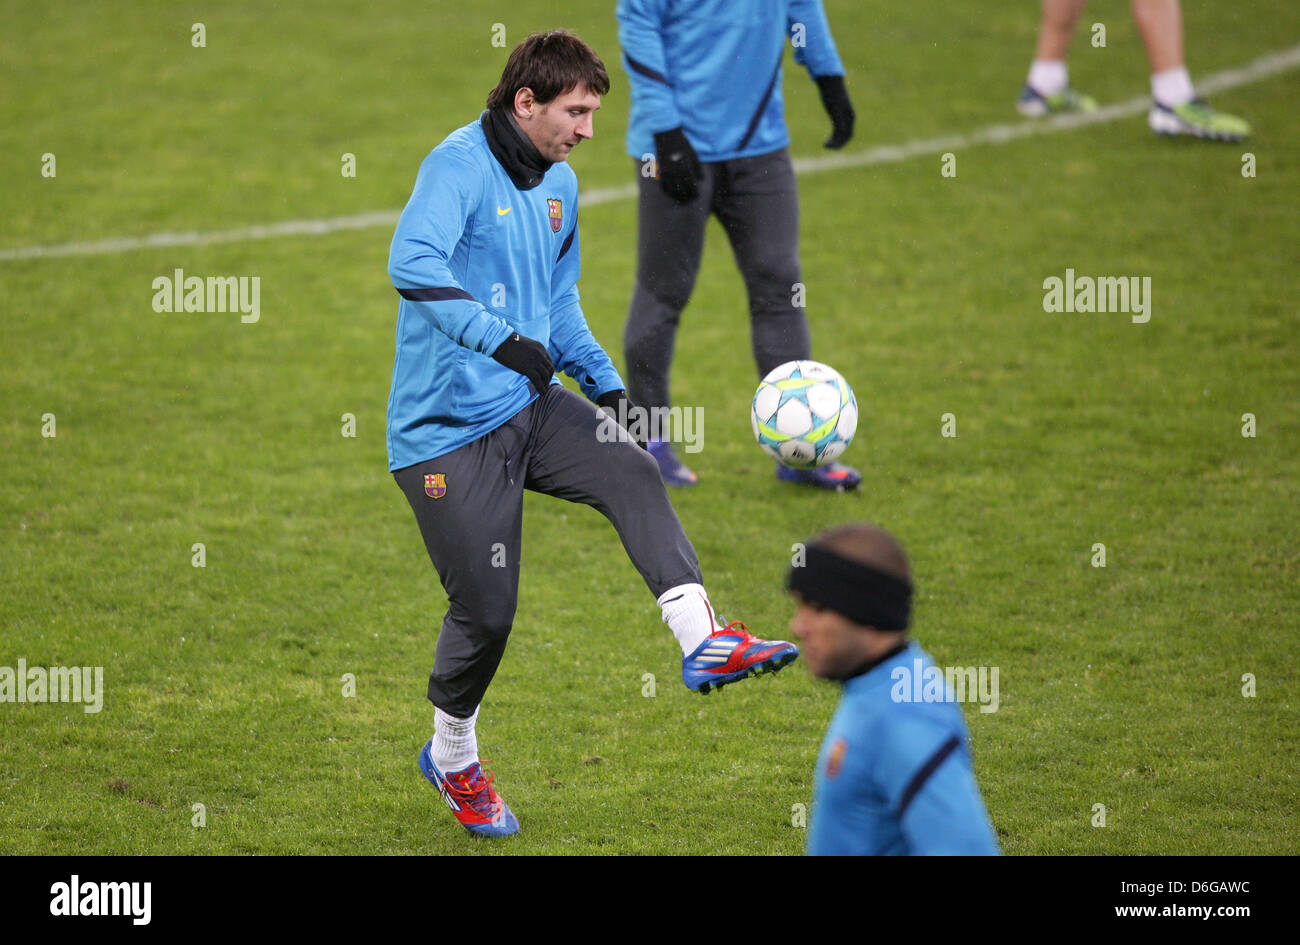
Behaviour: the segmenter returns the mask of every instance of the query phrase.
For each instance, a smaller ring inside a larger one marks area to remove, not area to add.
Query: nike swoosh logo
[[[503,216],[509,213],[512,208],[508,207],[503,210],[498,206],[497,210],[498,216]]]

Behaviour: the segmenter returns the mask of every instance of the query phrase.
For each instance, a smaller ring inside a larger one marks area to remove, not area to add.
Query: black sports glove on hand
[[[656,133],[654,137],[660,183],[664,191],[677,202],[685,203],[695,199],[699,193],[697,181],[704,177],[697,154],[680,127],[668,131]]]
[[[843,76],[822,76],[816,78],[823,106],[831,119],[833,127],[831,135],[823,145],[829,149],[840,149],[852,138],[855,120],[855,113],[848,96]]]
[[[619,389],[600,395],[597,399],[597,405],[611,414],[614,420],[622,425],[625,420],[635,428],[639,411],[623,389]],[[644,450],[648,449],[645,439],[645,427],[643,423],[640,430],[641,436],[636,436],[628,431],[634,442]]]
[[[536,340],[522,337],[517,332],[501,343],[491,356],[496,361],[506,367],[528,378],[534,385],[539,394],[543,393],[554,375],[554,366],[546,347]]]

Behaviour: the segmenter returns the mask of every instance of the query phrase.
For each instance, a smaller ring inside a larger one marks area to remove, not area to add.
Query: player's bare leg
[[[1038,42],[1035,55],[1035,61],[1065,62],[1077,21],[1086,5],[1086,0],[1043,0]]]
[[[1067,112],[1083,112],[1096,110],[1097,104],[1093,99],[1070,88],[1066,58],[1076,23],[1085,6],[1086,0],[1043,0],[1038,42],[1027,80],[1016,106],[1022,114],[1035,117]]]
[[[1183,29],[1180,4],[1179,0],[1133,0],[1132,9],[1135,25],[1145,46],[1153,75],[1184,66]]]
[[[1239,141],[1250,133],[1250,126],[1240,118],[1215,111],[1196,96],[1184,59],[1183,24],[1179,0],[1131,0],[1134,22],[1145,46],[1151,68],[1153,105],[1148,116],[1151,130],[1163,135],[1185,135],[1216,140]]]

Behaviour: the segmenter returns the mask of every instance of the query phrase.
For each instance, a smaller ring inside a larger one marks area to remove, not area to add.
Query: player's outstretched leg
[[[608,518],[615,527],[632,562],[661,607],[662,616],[683,652],[683,680],[689,688],[702,692],[760,673],[776,671],[797,657],[799,651],[790,643],[757,640],[738,622],[723,627],[702,586],[698,558],[673,509],[656,464],[614,420],[556,384],[545,393],[532,439],[527,488],[594,507]]]

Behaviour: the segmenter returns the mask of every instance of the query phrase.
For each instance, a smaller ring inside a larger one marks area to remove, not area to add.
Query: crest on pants
[[[445,494],[446,490],[445,474],[438,473],[436,474],[426,474],[424,478],[426,494],[431,498],[436,499],[440,498]]]
[[[550,224],[552,231],[556,233],[560,232],[563,223],[562,208],[562,202],[560,199],[548,198],[547,201],[549,210]]]

